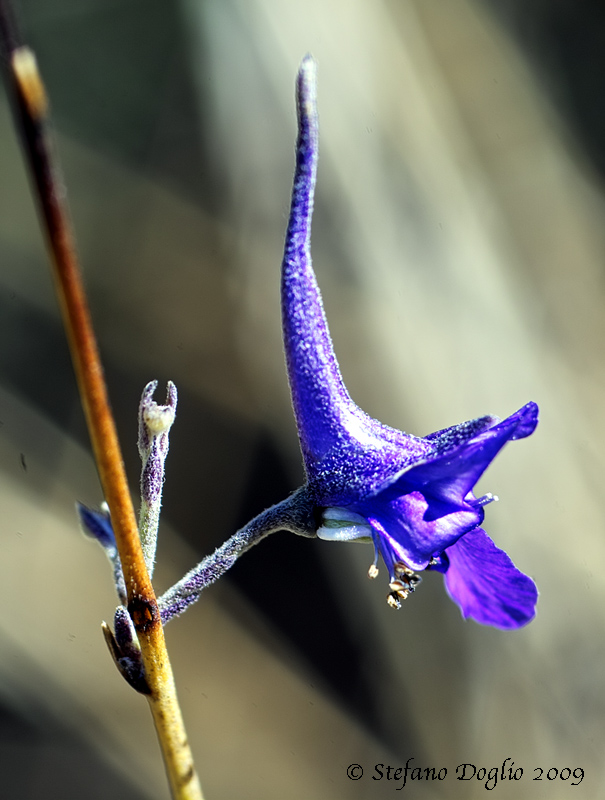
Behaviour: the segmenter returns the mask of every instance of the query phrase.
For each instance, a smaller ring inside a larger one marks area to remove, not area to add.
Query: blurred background
[[[188,728],[207,800],[386,798],[399,784],[371,780],[374,764],[447,767],[447,779],[405,787],[412,798],[484,798],[485,782],[455,780],[455,767],[463,761],[490,769],[510,758],[525,770],[522,782],[498,784],[500,798],[602,798],[605,721],[605,508],[602,489],[605,457],[605,196],[605,17],[600,3],[445,0],[20,0],[18,14],[47,84],[94,319],[133,491],[137,490],[136,414],[139,395],[149,379],[176,381],[180,401],[167,466],[157,583],[160,592],[254,515],[301,484],[302,471],[280,340],[279,269],[291,187],[295,134],[293,84],[299,61],[309,51],[318,59],[321,150],[312,252],[345,382],[359,406],[384,422],[418,436],[488,412],[506,416],[531,399],[540,403],[541,423],[533,438],[506,447],[478,487],[501,497],[487,512],[486,529],[541,589],[538,617],[526,629],[508,634],[463,621],[434,573],[398,613],[387,608],[385,578],[367,581],[372,548],[273,535],[248,554],[166,633]],[[116,674],[99,629],[116,607],[110,571],[99,548],[79,534],[73,510],[76,499],[95,506],[102,501],[22,159],[3,89],[0,104],[0,785],[6,798],[167,798],[168,792],[146,702]],[[536,767],[585,770],[584,782],[533,780]],[[366,769],[357,783],[345,776],[351,762]]]

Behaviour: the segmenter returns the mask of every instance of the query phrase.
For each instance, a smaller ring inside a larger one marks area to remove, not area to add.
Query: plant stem
[[[7,0],[0,0],[0,51],[7,70],[8,82],[14,96],[14,107],[50,253],[55,283],[103,492],[109,507],[127,590],[129,611],[139,638],[146,680],[150,689],[149,700],[174,800],[201,800],[202,795],[182,719],[155,594],[146,567],[114,422],[110,408],[100,360],[81,277],[57,159],[50,145],[47,129],[47,102],[44,88],[32,51],[20,43]]]
[[[198,600],[203,590],[220,578],[231,567],[240,556],[268,535],[278,531],[289,531],[298,535],[312,538],[316,536],[316,522],[314,518],[314,504],[312,495],[306,484],[285,500],[267,509],[254,518],[196,566],[159,598],[158,602],[162,620],[164,624],[183,613],[189,606]]]

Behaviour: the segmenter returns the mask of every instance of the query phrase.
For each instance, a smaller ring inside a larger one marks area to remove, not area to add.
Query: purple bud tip
[[[78,516],[83,532],[87,535],[95,539],[100,543],[110,556],[116,553],[116,542],[110,519],[108,512],[93,510],[78,502],[77,501],[76,508]]]

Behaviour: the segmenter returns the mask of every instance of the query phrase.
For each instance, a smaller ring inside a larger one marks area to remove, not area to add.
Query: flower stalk
[[[312,538],[316,536],[315,510],[307,489],[303,486],[285,500],[267,509],[254,518],[196,566],[159,598],[158,603],[163,624],[180,615],[192,604],[198,600],[203,590],[220,578],[235,562],[244,553],[268,535],[280,531],[287,531],[306,537]]]
[[[114,421],[110,408],[104,377],[82,280],[58,163],[48,132],[46,94],[33,52],[21,43],[7,0],[0,0],[0,49],[25,154],[52,263],[52,271],[102,488],[108,505],[124,577],[129,613],[138,637],[150,704],[174,800],[201,800],[202,795],[183,724],[157,602],[144,558]]]

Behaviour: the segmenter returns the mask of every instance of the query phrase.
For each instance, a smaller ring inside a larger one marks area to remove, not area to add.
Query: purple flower
[[[472,487],[506,442],[531,435],[537,424],[538,408],[531,402],[503,421],[493,416],[483,417],[419,438],[388,427],[369,417],[352,401],[344,385],[335,356],[310,255],[310,231],[317,163],[318,139],[315,87],[315,64],[310,56],[304,59],[296,82],[299,129],[293,195],[282,270],[282,317],[287,367],[307,481],[304,491],[319,519],[317,534],[322,539],[345,541],[363,539],[374,542],[375,560],[369,575],[375,578],[379,553],[389,572],[389,603],[397,608],[421,580],[415,573],[426,569],[444,572],[447,591],[465,616],[499,628],[517,628],[527,623],[534,617],[537,593],[533,580],[521,573],[480,527],[484,517],[484,506],[495,499],[491,494],[476,498]]]

